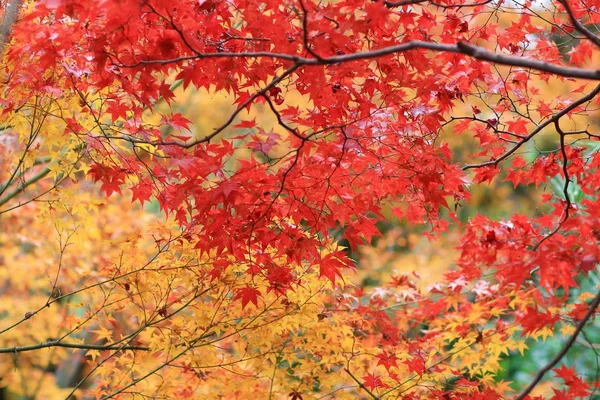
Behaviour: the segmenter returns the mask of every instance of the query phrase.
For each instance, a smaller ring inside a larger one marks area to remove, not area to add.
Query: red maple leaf
[[[575,372],[573,368],[569,368],[565,365],[564,364],[559,368],[557,368],[553,369],[557,376],[565,381],[565,384],[568,384],[577,378],[577,374]]]
[[[244,120],[239,123],[235,125],[232,126],[235,128],[248,129],[253,128],[257,125],[256,122],[256,118],[251,119],[253,120]]]
[[[364,386],[370,389],[371,390],[373,390],[377,388],[386,388],[390,386],[384,383],[383,383],[380,377],[373,374],[367,373],[368,374],[363,377],[364,382]]]
[[[514,133],[520,134],[522,135],[526,135],[528,134],[528,130],[527,125],[530,123],[526,120],[521,118],[515,120],[507,122],[508,128],[508,130]]]
[[[323,276],[330,280],[334,285],[335,283],[336,277],[341,277],[342,275],[341,269],[349,267],[343,262],[339,259],[333,254],[328,254],[321,259],[320,266],[320,276]]]
[[[140,204],[144,205],[144,202],[149,201],[152,195],[152,186],[146,182],[140,182],[131,188],[132,194],[132,202],[139,200]]]
[[[524,336],[528,333],[532,333],[549,325],[554,325],[561,318],[557,315],[554,315],[549,311],[542,313],[538,311],[537,307],[529,307],[526,309],[526,313],[521,322],[524,329],[520,336]]]
[[[177,130],[187,130],[191,124],[191,121],[186,118],[180,113],[174,113],[168,116],[163,116],[161,122],[170,126]]]
[[[590,387],[582,378],[578,376],[574,369],[575,368],[568,368],[564,364],[559,368],[553,369],[557,376],[558,377],[564,380],[564,384],[569,387],[568,392],[569,397],[583,397],[589,395]]]
[[[426,370],[424,361],[421,357],[417,356],[414,356],[410,359],[406,359],[403,363],[408,366],[409,370],[411,373],[415,373],[421,377],[425,371]]]
[[[383,352],[376,357],[379,359],[377,365],[383,365],[389,373],[390,368],[393,367],[397,367],[397,361],[398,359],[395,354],[383,351]]]
[[[243,310],[249,302],[253,303],[258,308],[258,298],[262,297],[261,292],[257,289],[248,285],[247,287],[238,289],[234,299],[238,300],[241,299],[242,305]]]
[[[474,178],[474,181],[478,183],[486,182],[491,182],[496,175],[498,174],[499,170],[499,169],[494,166],[483,166],[485,167],[478,168],[476,174]]]

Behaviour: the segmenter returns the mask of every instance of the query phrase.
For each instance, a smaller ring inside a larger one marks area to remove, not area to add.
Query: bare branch
[[[600,80],[600,70],[588,70],[558,65],[526,58],[503,55],[491,52],[483,48],[479,47],[463,42],[459,42],[456,46],[459,51],[449,50],[445,50],[452,52],[459,52],[470,56],[477,59],[503,65],[520,67],[529,69],[542,71],[561,76],[594,80]]]

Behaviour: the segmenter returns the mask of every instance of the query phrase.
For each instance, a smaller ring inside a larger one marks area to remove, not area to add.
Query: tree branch
[[[4,47],[10,35],[12,27],[16,21],[21,2],[20,0],[9,0],[5,7],[5,12],[3,21],[0,27],[0,61],[2,61],[2,55],[4,51]]]
[[[596,35],[588,29],[578,20],[575,17],[572,10],[568,4],[566,0],[558,0],[559,3],[562,4],[572,24],[574,25],[575,29],[584,35],[598,47],[600,47],[600,37]]]
[[[570,182],[571,182],[568,171],[568,159],[566,151],[565,138],[566,134],[560,127],[558,119],[555,123],[555,127],[560,137],[560,149],[563,159],[563,163],[562,168],[565,179],[565,182],[563,188],[563,194],[565,198],[564,215],[557,225],[550,233],[546,235],[536,244],[531,249],[535,251],[547,240],[558,232],[564,223],[569,217],[572,204],[568,193]]]
[[[510,156],[547,126],[551,124],[555,124],[564,116],[581,105],[591,100],[600,93],[600,85],[597,85],[591,92],[572,103],[559,112],[553,115],[552,117],[536,127],[536,129],[526,136],[501,156],[496,159],[477,164],[470,164],[466,165],[461,169],[465,170],[494,165],[495,166]]]
[[[434,1],[428,0],[401,0],[399,1],[385,1],[384,3],[388,8],[392,8],[407,5],[412,5],[419,4],[427,2],[429,4],[445,9],[460,8],[473,7],[485,5],[491,2],[493,0],[486,0],[479,2],[463,4],[444,4],[438,3]]]
[[[574,332],[569,339],[551,361],[540,370],[538,372],[531,383],[527,387],[527,388],[520,393],[514,400],[523,400],[535,387],[542,379],[546,373],[556,366],[561,359],[565,356],[578,337],[581,332],[588,321],[594,314],[600,303],[600,290],[590,305],[586,314],[580,322],[578,323]]]
[[[308,26],[308,12],[304,4],[303,0],[299,0],[299,3],[302,10],[302,24],[303,32],[302,30],[303,43],[305,50],[311,55],[320,61],[322,58],[319,54],[314,51],[309,42],[308,31],[309,33]]]
[[[562,66],[532,59],[511,56],[494,53],[482,48],[463,42],[458,42],[456,46],[459,51],[451,50],[446,51],[462,53],[477,59],[497,64],[503,65],[520,67],[535,70],[541,71],[561,76],[594,80],[600,80],[600,70],[591,70]]]
[[[0,354],[12,353],[17,354],[21,352],[33,351],[45,348],[59,347],[66,348],[90,350],[133,350],[148,351],[151,349],[145,346],[131,345],[105,345],[81,344],[61,342],[57,340],[50,340],[48,341],[34,345],[0,348]]]
[[[353,61],[373,59],[417,49],[463,54],[479,60],[486,61],[496,64],[519,67],[553,74],[558,76],[593,80],[600,81],[600,69],[587,69],[558,65],[532,59],[495,53],[478,46],[463,42],[455,44],[446,44],[422,41],[411,41],[379,49],[317,59],[313,58],[307,58],[296,55],[264,51],[252,52],[226,52],[206,53],[169,59],[149,60],[143,60],[133,64],[119,64],[124,68],[132,68],[146,64],[164,64],[177,63],[197,59],[224,58],[255,58],[264,57],[294,62],[297,68],[303,66],[331,65]]]
[[[5,196],[4,198],[0,199],[0,206],[4,205],[22,192],[29,186],[44,178],[50,171],[50,169],[46,167],[41,171],[26,181],[22,183],[13,191]]]
[[[186,143],[175,141],[166,141],[162,140],[158,141],[144,140],[132,137],[103,135],[99,138],[120,140],[124,140],[134,144],[138,143],[143,144],[158,145],[162,145],[166,146],[173,145],[188,149],[202,143],[208,143],[219,134],[232,124],[239,113],[258,98],[263,97],[267,98],[267,94],[271,88],[273,88],[301,66],[297,63],[286,69],[281,75],[272,78],[271,82],[253,94],[237,107],[237,108],[222,125],[215,129],[205,137]]]
[[[359,386],[362,389],[373,398],[373,399],[378,400],[381,398],[373,393],[348,370],[350,369],[344,368],[344,371],[348,373],[348,374]]]

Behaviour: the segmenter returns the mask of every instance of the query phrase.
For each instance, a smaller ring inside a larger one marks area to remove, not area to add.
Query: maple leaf
[[[408,366],[409,370],[411,373],[415,373],[421,377],[423,377],[422,376],[426,369],[424,360],[420,357],[416,356],[413,356],[412,358],[404,360],[403,363]]]
[[[574,369],[566,367],[567,366],[563,364],[560,368],[556,368],[552,370],[556,373],[556,376],[564,380],[566,385],[573,381],[577,378],[577,374],[575,373]]]
[[[554,400],[573,400],[573,397],[568,394],[568,391],[563,391],[553,388],[554,396],[553,395],[551,399]]]
[[[397,367],[397,362],[398,358],[392,353],[386,353],[385,351],[376,357],[379,359],[377,365],[383,365],[389,373],[390,368],[393,367]]]
[[[236,128],[249,129],[254,128],[256,125],[256,118],[252,118],[254,119],[247,121],[249,120],[242,121],[239,123],[235,125],[232,126]]]
[[[167,124],[177,130],[188,130],[192,122],[186,118],[180,113],[174,113],[168,116],[162,116],[161,121],[162,123]]]
[[[526,174],[525,172],[521,170],[527,164],[525,160],[521,157],[516,156],[512,161],[512,168],[508,172],[507,176],[504,181],[513,181],[513,187],[516,188],[519,184],[525,180]]]
[[[559,319],[559,315],[554,315],[549,311],[544,313],[540,313],[536,307],[527,307],[525,315],[522,320],[521,324],[524,328],[524,329],[521,335],[523,336],[529,333],[533,333],[549,325],[554,325]]]
[[[454,133],[459,134],[468,131],[470,125],[472,121],[471,119],[463,119],[456,124],[454,125],[453,130]]]
[[[528,128],[527,130],[528,121],[525,120],[520,118],[512,121],[508,121],[506,122],[510,131],[517,134],[526,135],[528,134]]]
[[[588,60],[590,60],[593,54],[593,46],[585,40],[584,42],[577,46],[573,46],[571,50],[567,54],[569,55],[571,63],[578,66],[584,66]]]
[[[563,379],[564,383],[568,388],[567,394],[571,397],[581,397],[588,396],[590,391],[590,386],[579,377],[573,368],[568,368],[564,364],[559,368],[553,369],[557,377]]]
[[[333,254],[327,254],[321,260],[319,265],[320,269],[320,276],[323,276],[330,280],[332,284],[336,284],[335,283],[336,278],[342,276],[342,269],[348,268],[348,265],[343,262],[339,259]]]
[[[363,385],[371,390],[373,390],[377,388],[386,388],[390,386],[386,384],[382,381],[380,376],[377,376],[373,374],[367,373],[368,374],[363,377],[364,382]]]
[[[479,183],[484,182],[491,182],[496,175],[498,174],[499,170],[494,166],[483,166],[485,167],[478,168],[476,174],[474,178],[474,181]]]
[[[245,288],[241,288],[237,290],[235,297],[236,300],[241,300],[242,304],[242,309],[244,309],[249,302],[253,303],[258,308],[258,298],[262,297],[260,290],[250,286],[246,286]]]
[[[112,121],[116,121],[120,118],[124,120],[127,120],[127,107],[120,103],[116,101],[108,102],[108,106],[106,112],[111,115]]]
[[[106,177],[102,182],[100,190],[101,192],[105,192],[107,197],[110,197],[112,193],[117,193],[121,194],[121,190],[120,186],[124,184],[124,181],[118,177]]]
[[[303,400],[301,393],[295,390],[293,390],[293,391],[289,393],[290,400]]]
[[[367,4],[365,8],[366,15],[370,19],[372,23],[378,26],[385,25],[386,21],[391,14],[390,9],[382,2],[373,2]]]
[[[295,280],[290,269],[283,267],[269,267],[267,274],[267,279],[269,282],[268,292],[273,290],[278,293],[283,295],[289,290],[291,290],[291,283]]]
[[[141,182],[136,185],[131,187],[132,197],[132,202],[139,200],[140,204],[144,205],[144,202],[149,201],[153,194],[152,191],[152,187],[146,182]]]

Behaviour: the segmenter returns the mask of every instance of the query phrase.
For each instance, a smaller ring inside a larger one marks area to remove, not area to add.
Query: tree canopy
[[[591,327],[599,304],[600,220],[600,69],[600,4],[594,0],[503,1],[423,0],[260,0],[49,0],[29,1],[2,1],[0,95],[0,344],[3,396],[14,394],[27,398],[108,398],[474,399],[571,399],[598,396],[600,371],[565,362],[565,355],[580,342],[600,360]],[[426,237],[447,267],[423,283],[427,268],[389,273],[370,286],[352,279],[379,266],[355,261],[358,254],[386,239],[385,223],[401,224]],[[511,385],[502,372],[506,357],[521,357],[532,342],[557,335],[563,341],[545,363],[527,372],[527,385]],[[490,185],[505,185],[524,205],[500,215],[474,206],[472,195]],[[454,243],[455,253],[441,249]]]

